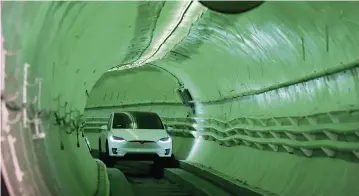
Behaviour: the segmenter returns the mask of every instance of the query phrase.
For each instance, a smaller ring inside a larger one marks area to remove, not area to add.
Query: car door
[[[105,130],[99,130],[101,131],[100,136],[101,144],[101,148],[102,152],[105,152],[106,148],[106,140],[108,136],[108,134],[110,130],[112,123],[113,114],[111,114],[107,123],[107,129]]]

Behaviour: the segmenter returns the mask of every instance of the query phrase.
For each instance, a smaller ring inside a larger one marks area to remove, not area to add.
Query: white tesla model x
[[[133,112],[120,112],[112,113],[108,122],[106,125],[101,126],[101,135],[99,139],[99,152],[100,158],[106,165],[111,166],[117,159],[144,160],[154,160],[159,158],[162,161],[167,161],[172,158],[172,139],[168,132],[165,128],[160,118],[156,113],[148,112],[140,112],[137,111]]]

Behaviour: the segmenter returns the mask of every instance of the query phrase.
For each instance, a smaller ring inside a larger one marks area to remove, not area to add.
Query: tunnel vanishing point
[[[359,196],[359,2],[265,2],[254,9],[241,14],[224,14],[210,10],[197,1],[88,2],[1,2],[1,31],[2,35],[1,68],[1,163],[2,175],[11,195],[42,196],[56,195],[73,196],[108,195],[109,184],[104,164],[92,158],[83,139],[84,134],[91,142],[92,148],[96,149],[97,133],[83,130],[84,122],[89,117],[107,117],[111,111],[133,110],[153,111],[158,113],[166,123],[175,127],[173,139],[176,158],[211,169],[220,175],[280,196]],[[189,91],[191,99],[185,104],[177,92],[181,88]]]

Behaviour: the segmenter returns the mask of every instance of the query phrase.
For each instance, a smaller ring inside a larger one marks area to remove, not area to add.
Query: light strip
[[[190,2],[192,1],[183,1],[179,6],[176,11],[171,21],[168,25],[168,27],[164,29],[163,33],[151,43],[150,50],[138,60],[130,64],[124,65],[120,67],[116,67],[107,71],[115,71],[133,68],[142,66],[150,62],[163,58],[169,51],[173,49],[173,47],[181,41],[187,34],[183,32],[189,32],[192,23],[196,21],[202,14],[207,8],[206,8],[196,1]],[[178,25],[177,29],[173,32],[171,31]],[[181,32],[181,34],[176,32]]]

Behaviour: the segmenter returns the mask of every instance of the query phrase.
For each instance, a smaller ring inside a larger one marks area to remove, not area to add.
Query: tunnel
[[[96,141],[99,133],[88,128],[88,122],[95,118],[107,118],[112,111],[149,111],[158,113],[165,123],[174,127],[173,137],[174,153],[177,159],[215,172],[221,177],[235,180],[269,194],[281,196],[357,196],[359,192],[359,59],[359,2],[277,2],[269,1],[243,13],[235,14],[219,13],[196,1],[90,2],[6,2],[1,2],[1,164],[2,178],[10,195],[44,196],[55,195],[78,196],[109,196],[110,184],[106,167],[102,162],[92,157],[84,139],[88,138],[92,149],[98,149]]]

